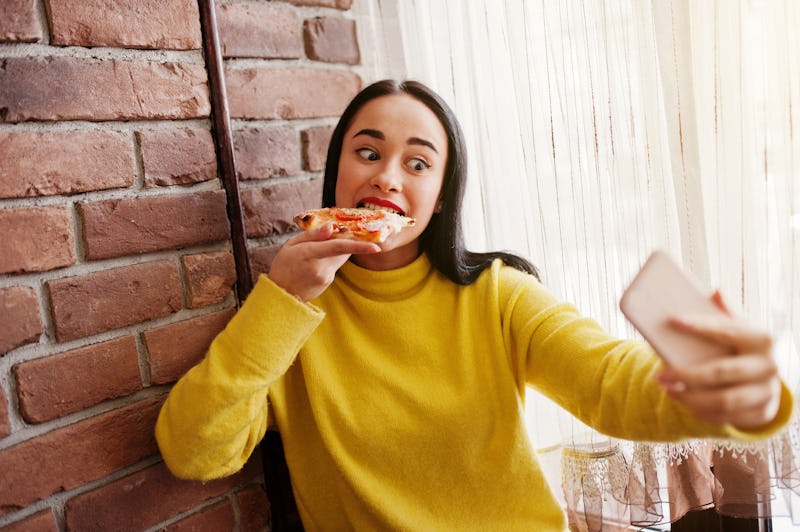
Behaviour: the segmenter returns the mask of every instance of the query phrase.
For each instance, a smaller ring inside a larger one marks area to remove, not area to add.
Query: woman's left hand
[[[701,419],[718,424],[727,423],[741,429],[752,429],[770,423],[777,414],[781,397],[781,384],[776,363],[772,355],[772,337],[767,333],[757,329],[745,321],[732,315],[722,300],[718,291],[710,298],[728,317],[699,317],[679,318],[672,320],[673,326],[687,333],[702,337],[724,346],[731,351],[732,355],[684,368],[665,367],[658,375],[658,379],[668,394],[689,408]]]

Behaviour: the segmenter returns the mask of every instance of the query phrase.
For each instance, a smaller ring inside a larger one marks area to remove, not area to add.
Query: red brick
[[[288,233],[298,229],[293,220],[294,215],[309,209],[318,208],[321,204],[322,180],[316,180],[278,185],[268,188],[262,188],[245,190],[242,195],[243,209],[247,234],[251,237],[260,237]]]
[[[145,530],[177,514],[187,511],[207,500],[221,495],[258,474],[257,461],[252,459],[240,473],[223,479],[207,482],[186,481],[174,478],[162,463],[153,466],[70,499],[66,506],[66,521],[68,530],[117,530],[122,522],[128,530]]]
[[[301,139],[305,168],[310,171],[324,171],[326,164],[328,147],[333,130],[333,127],[327,126],[320,126],[307,129],[301,132]]]
[[[92,260],[179,248],[229,239],[230,233],[226,210],[226,198],[224,190],[188,194],[117,199],[78,204],[84,225],[84,235],[87,258]]]
[[[254,283],[260,274],[268,274],[272,262],[275,256],[282,246],[282,243],[270,246],[257,248],[250,250],[251,271]]]
[[[129,466],[158,452],[153,431],[158,412],[164,397],[156,397],[138,402],[123,408],[102,414],[53,431],[0,451],[0,511],[0,515],[21,509],[40,499],[61,491],[73,489]]]
[[[224,530],[234,530],[236,526],[234,511],[230,502],[226,500],[215,504],[183,519],[166,528],[166,532],[216,532]]]
[[[227,91],[229,98],[231,116],[235,118],[260,119],[292,119],[337,116],[341,114],[349,102],[361,88],[361,79],[354,73],[341,70],[309,69],[290,69],[271,68],[267,69],[232,69],[227,72]]]
[[[304,20],[304,36],[305,50],[308,57],[313,60],[354,65],[358,64],[360,59],[355,20],[338,17],[319,17],[312,19]]]
[[[84,0],[48,0],[48,10],[51,33],[51,44],[70,46],[104,46],[128,48],[195,50],[201,47],[201,35],[197,2],[193,0],[116,0],[112,2],[88,2]]]
[[[50,206],[0,210],[0,274],[13,273],[46,271],[70,265],[75,262],[74,246],[70,212],[66,206]]]
[[[181,259],[185,275],[185,282],[187,290],[187,307],[192,308],[198,308],[221,302],[229,295],[236,280],[235,260],[232,254],[228,252],[217,252],[183,256]]]
[[[144,339],[150,354],[151,380],[152,384],[163,384],[176,381],[187,371],[203,358],[212,340],[225,326],[235,313],[234,309],[227,309],[212,314],[151,330],[144,333]]]
[[[39,512],[29,517],[16,522],[3,528],[4,532],[57,532],[58,528],[55,519],[51,510],[47,509]]]
[[[299,174],[301,170],[300,159],[300,142],[294,129],[290,126],[264,128],[252,128],[236,131],[234,135],[234,145],[237,168],[237,175],[239,179],[262,179],[280,176],[291,176]]]
[[[0,439],[4,438],[4,437],[9,435],[11,431],[10,427],[10,423],[8,415],[8,409],[7,402],[3,393],[0,393]]]
[[[0,356],[17,347],[37,341],[43,331],[38,301],[35,291],[30,287],[20,286],[0,289]]]
[[[57,338],[61,342],[169,315],[181,309],[181,289],[178,268],[172,262],[161,260],[107,270],[76,277],[66,278],[48,282]]]
[[[181,130],[161,130],[136,132],[141,149],[146,185],[151,186],[164,186],[195,183],[217,178],[217,167],[214,143],[210,131],[206,129],[183,129]]]
[[[18,396],[21,414],[25,420],[31,423],[39,423],[78,411],[106,400],[125,396],[141,389],[142,385],[135,339],[129,336],[18,364],[15,368]]]
[[[33,56],[0,59],[0,70],[5,72],[0,78],[0,109],[6,108],[0,115],[1,122],[19,122],[31,120],[92,120],[183,119],[207,117],[210,111],[206,72],[202,65],[138,61],[108,60],[68,57],[50,57]]]
[[[269,501],[263,488],[253,486],[240,491],[237,495],[240,511],[240,528],[241,532],[257,532],[262,530],[269,524],[270,510]]]
[[[0,197],[13,198],[75,193],[132,186],[135,173],[135,164],[131,139],[124,133],[109,131],[54,131],[50,132],[24,132],[0,134],[0,153],[5,154],[0,160]]]
[[[344,10],[349,10],[352,4],[352,0],[287,0],[292,4],[300,6],[329,7]]]
[[[223,57],[250,57],[276,59],[298,59],[302,52],[302,40],[299,21],[295,9],[287,5],[253,4],[236,3],[219,5],[216,10]]]
[[[3,0],[0,4],[0,42],[36,42],[41,40],[42,36],[41,26],[38,17],[36,8],[37,0]]]

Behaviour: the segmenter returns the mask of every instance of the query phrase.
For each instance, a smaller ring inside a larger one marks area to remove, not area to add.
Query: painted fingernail
[[[675,381],[663,382],[662,380],[662,385],[667,392],[671,394],[679,394],[687,390],[687,388],[684,382],[680,381]]]

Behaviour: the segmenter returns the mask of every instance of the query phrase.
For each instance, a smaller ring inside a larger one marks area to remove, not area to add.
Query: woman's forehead
[[[423,134],[436,140],[440,145],[445,146],[447,142],[447,135],[443,126],[434,112],[423,103],[415,98],[405,94],[382,96],[369,101],[357,112],[349,127],[346,136],[351,137],[355,133],[363,129],[371,129],[379,131],[387,136],[394,135],[419,135]]]

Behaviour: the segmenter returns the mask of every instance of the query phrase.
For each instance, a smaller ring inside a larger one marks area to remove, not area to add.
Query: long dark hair
[[[357,112],[368,102],[381,96],[407,94],[427,106],[438,118],[445,130],[448,138],[448,155],[441,195],[441,210],[434,214],[427,227],[420,236],[420,247],[437,270],[457,284],[468,285],[475,281],[481,272],[497,258],[503,259],[503,263],[540,278],[536,267],[524,258],[505,252],[476,253],[465,249],[461,220],[461,209],[465,188],[467,172],[466,146],[462,131],[453,111],[436,93],[421,83],[414,81],[383,80],[369,85],[356,95],[345,110],[332,134],[328,150],[323,187],[323,207],[335,206],[335,193],[340,159],[344,136]]]

